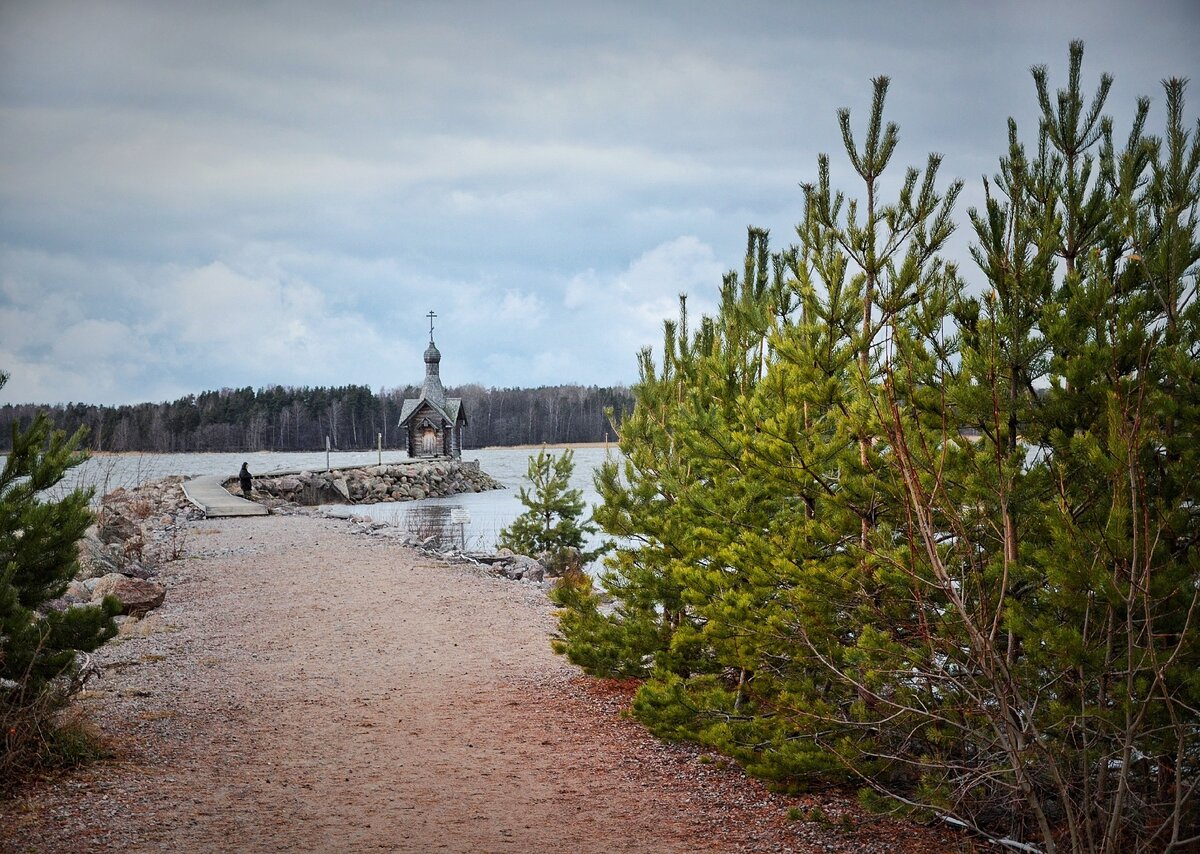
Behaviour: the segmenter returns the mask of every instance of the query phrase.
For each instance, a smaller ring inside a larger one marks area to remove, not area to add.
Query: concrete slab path
[[[268,508],[231,494],[223,486],[225,478],[217,475],[210,475],[195,478],[184,482],[182,488],[186,497],[203,510],[208,518],[218,517],[268,515]]]

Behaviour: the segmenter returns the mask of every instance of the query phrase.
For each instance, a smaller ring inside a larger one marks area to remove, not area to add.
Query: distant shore
[[[326,454],[323,449],[303,451],[278,451],[268,450],[246,451],[115,451],[89,450],[88,455],[95,458],[153,456],[188,455],[238,455],[249,456],[259,454]],[[464,456],[479,450],[493,451],[498,450],[531,450],[543,447],[554,449],[575,449],[617,447],[617,441],[611,441],[560,443],[555,442],[508,445],[492,445],[463,449]],[[371,454],[376,453],[375,447],[361,449],[332,449],[331,454]],[[383,448],[383,454],[403,453],[403,448]]]
[[[617,441],[605,442],[595,442],[555,443],[520,444],[514,445],[496,445],[464,450],[464,454],[468,454],[472,451],[483,450],[521,450],[526,449],[531,450],[544,447],[550,449],[572,449],[617,447]]]

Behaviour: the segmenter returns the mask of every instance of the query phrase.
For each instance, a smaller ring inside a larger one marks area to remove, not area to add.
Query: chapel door
[[[422,434],[422,455],[436,455],[436,430],[432,427],[426,427]]]

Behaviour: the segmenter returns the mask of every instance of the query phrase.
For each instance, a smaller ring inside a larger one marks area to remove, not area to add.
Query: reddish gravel
[[[117,750],[117,760],[25,787],[15,799],[0,802],[0,850],[17,852],[197,851],[616,852],[927,852],[963,850],[964,840],[946,832],[865,816],[846,795],[798,797],[776,796],[719,759],[689,746],[662,744],[624,714],[633,686],[586,679],[548,650],[553,612],[540,589],[491,577],[481,570],[435,562],[388,539],[358,535],[345,523],[306,515],[192,522],[186,559],[163,567],[168,603],[99,653],[105,672],[82,702]],[[833,822],[788,820],[792,807],[808,815],[815,805]]]

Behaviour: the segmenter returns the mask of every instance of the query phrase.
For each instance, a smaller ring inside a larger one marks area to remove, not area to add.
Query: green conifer
[[[1118,147],[1103,109],[1110,79],[1088,100],[1081,89],[1082,44],[1072,43],[1067,86],[1051,97],[1045,68],[1033,69],[1042,115],[1035,151],[1026,151],[1012,122],[998,176],[984,184],[984,208],[969,212],[984,293],[969,296],[955,266],[941,258],[959,185],[936,191],[937,156],[923,172],[909,170],[894,201],[880,200],[881,176],[899,132],[881,119],[887,80],[877,80],[865,145],[857,149],[846,112],[841,115],[847,154],[864,185],[865,200],[849,200],[830,185],[828,158],[820,159],[795,247],[772,256],[752,233],[744,278],[726,277],[719,311],[689,337],[685,315],[666,326],[662,369],[644,352],[634,414],[621,426],[623,460],[600,471],[601,525],[624,539],[603,582],[611,612],[587,589],[568,599],[556,648],[596,671],[648,674],[633,708],[657,733],[701,741],[741,760],[751,772],[787,785],[866,784],[875,802],[952,819],[994,838],[1034,840],[1046,851],[1182,850],[1200,839],[1197,772],[1200,747],[1200,515],[1200,441],[1200,304],[1195,293],[1200,256],[1200,130],[1183,125],[1183,81],[1166,80],[1167,122],[1163,138],[1144,135],[1149,101],[1139,100],[1129,137]]]
[[[533,555],[548,553],[553,557],[551,570],[561,571],[561,565],[569,550],[577,550],[585,561],[594,556],[584,551],[587,536],[596,529],[590,522],[581,522],[580,517],[585,508],[581,490],[568,487],[574,468],[574,451],[567,449],[557,457],[543,449],[529,459],[526,478],[531,488],[521,486],[517,496],[527,509],[499,534],[498,545],[520,554]]]
[[[0,473],[0,720],[1,766],[13,767],[39,751],[41,742],[53,732],[52,714],[68,700],[80,665],[79,652],[90,652],[116,633],[112,618],[120,609],[113,598],[98,607],[73,607],[64,611],[44,608],[48,601],[61,595],[78,570],[77,544],[92,520],[89,504],[92,489],[74,489],[58,500],[46,497],[46,491],[58,485],[68,471],[86,458],[78,449],[83,433],[68,437],[61,431],[52,431],[49,419],[42,415],[23,432],[13,427],[12,448]],[[8,378],[0,372],[0,388]]]

